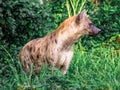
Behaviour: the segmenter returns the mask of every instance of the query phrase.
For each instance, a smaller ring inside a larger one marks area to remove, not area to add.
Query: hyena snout
[[[93,25],[91,25],[91,29],[89,33],[90,36],[94,36],[100,33],[101,30],[95,26]]]

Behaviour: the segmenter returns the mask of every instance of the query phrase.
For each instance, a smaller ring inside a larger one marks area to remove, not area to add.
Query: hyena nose
[[[101,29],[100,29],[95,26],[94,26],[92,30],[94,35],[96,35],[100,33]]]
[[[96,27],[97,29],[96,30],[96,34],[99,34],[101,31],[102,30]]]
[[[91,29],[91,33],[90,31],[89,34],[90,36],[94,36],[100,33],[101,29],[100,29],[95,26],[94,25]]]

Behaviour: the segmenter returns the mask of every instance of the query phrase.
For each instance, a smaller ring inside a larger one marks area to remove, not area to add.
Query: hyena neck
[[[74,43],[76,43],[79,39],[81,35],[72,35],[74,34],[68,35],[65,34],[60,36],[63,38],[59,39],[61,42],[62,50],[69,50],[73,47]],[[67,32],[66,31],[66,33],[67,33]]]
[[[73,18],[69,20],[69,19],[63,22],[60,26],[56,31],[58,34],[58,42],[61,42],[59,44],[61,45],[61,49],[64,50],[70,50],[72,47],[74,43],[78,41],[81,35],[79,32],[76,31],[78,31],[75,25],[76,25],[75,20],[74,22],[74,17],[70,17]]]

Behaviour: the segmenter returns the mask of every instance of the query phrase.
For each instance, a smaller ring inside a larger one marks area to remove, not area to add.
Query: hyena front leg
[[[37,75],[38,74],[40,73],[42,69],[42,64],[44,63],[36,63],[34,67],[34,71]]]
[[[62,73],[65,74],[67,73],[69,66],[73,56],[73,51],[69,51],[68,53],[67,51],[66,59],[60,69],[61,69]]]

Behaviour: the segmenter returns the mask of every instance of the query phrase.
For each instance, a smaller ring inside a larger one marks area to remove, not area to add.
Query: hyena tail
[[[29,74],[30,73],[31,61],[29,57],[29,54],[26,50],[26,53],[22,53],[22,50],[19,54],[19,59],[22,64],[22,67],[26,74]]]

